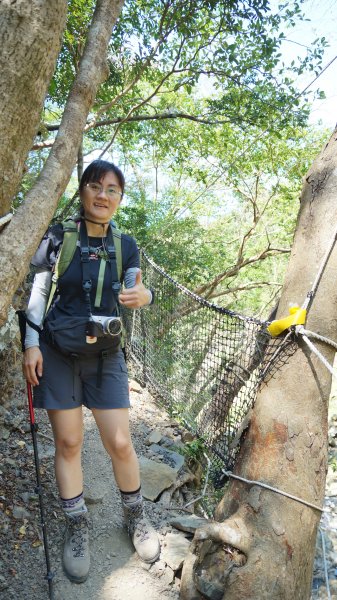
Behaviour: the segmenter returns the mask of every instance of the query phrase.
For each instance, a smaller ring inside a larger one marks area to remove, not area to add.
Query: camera
[[[119,317],[109,316],[103,316],[93,315],[92,320],[88,321],[86,333],[88,337],[95,338],[106,336],[117,336],[121,334],[122,328],[121,320]]]

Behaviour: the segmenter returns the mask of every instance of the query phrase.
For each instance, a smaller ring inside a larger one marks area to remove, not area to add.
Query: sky
[[[305,50],[299,44],[310,46],[316,38],[325,37],[329,44],[324,53],[323,68],[337,56],[337,0],[305,0],[303,4],[303,12],[310,21],[299,22],[295,27],[285,31],[285,35],[290,41],[285,41],[283,45],[283,53],[285,61],[287,62]],[[337,58],[317,80],[310,89],[314,90],[318,88],[325,92],[326,100],[316,100],[313,105],[310,122],[315,123],[321,121],[324,126],[334,128],[337,122]],[[315,78],[314,72],[301,77],[297,82],[300,92]],[[273,0],[270,4],[273,8],[279,3]]]

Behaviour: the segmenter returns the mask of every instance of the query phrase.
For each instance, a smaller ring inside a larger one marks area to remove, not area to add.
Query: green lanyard
[[[106,259],[101,257],[100,262],[99,271],[97,285],[95,300],[94,306],[95,308],[99,308],[101,304],[104,279],[106,266]]]

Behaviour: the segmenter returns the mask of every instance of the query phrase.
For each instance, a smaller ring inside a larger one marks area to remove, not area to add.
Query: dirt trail
[[[179,597],[178,580],[169,584],[162,561],[150,568],[140,561],[134,552],[123,524],[120,496],[115,483],[111,468],[111,463],[103,447],[91,411],[84,409],[85,438],[83,451],[84,491],[90,513],[91,527],[91,571],[87,581],[79,585],[70,582],[62,572],[61,553],[64,525],[53,474],[53,445],[47,438],[51,436],[50,427],[43,411],[36,413],[42,435],[39,439],[42,475],[44,484],[51,563],[54,574],[54,586],[55,600],[173,600]],[[4,600],[48,600],[48,587],[44,578],[46,571],[43,547],[38,544],[39,514],[36,497],[31,495],[35,485],[32,448],[29,431],[22,434],[17,430],[12,432],[6,443],[14,448],[12,454],[17,464],[22,463],[22,469],[17,469],[9,455],[5,459],[5,468],[12,469],[13,497],[8,494],[2,505],[7,511],[9,524],[6,541],[1,534],[0,541],[3,551],[0,560],[0,597]],[[169,425],[169,418],[155,404],[147,392],[138,393],[132,392],[131,426],[135,448],[138,455],[146,454],[145,440],[157,425]],[[146,501],[145,505],[147,514],[160,535],[161,542],[165,544],[165,535],[170,529],[168,522],[172,515],[167,513],[160,504]],[[19,498],[28,499],[30,495],[30,501],[26,503],[28,510],[19,505]],[[22,518],[13,519],[13,509],[23,511]],[[29,470],[29,478],[23,476],[26,465]],[[21,478],[17,481],[14,471]]]
[[[87,581],[79,585],[71,583],[63,574],[61,562],[64,522],[54,478],[53,461],[54,452],[50,426],[44,411],[36,411],[39,424],[39,451],[49,538],[51,564],[54,575],[55,600],[179,600],[179,570],[174,579],[172,570],[166,567],[163,557],[150,568],[137,559],[124,527],[119,494],[112,473],[110,461],[103,447],[91,412],[84,409],[85,435],[83,461],[85,486],[84,491],[90,513],[91,527],[91,571]],[[38,499],[35,491],[35,476],[32,443],[27,414],[25,390],[23,384],[17,386],[17,395],[10,412],[2,411],[6,426],[0,429],[0,600],[48,600],[48,587],[45,579],[46,567],[41,537]],[[329,512],[323,515],[321,525],[324,532],[326,561],[330,582],[330,598],[337,598],[337,415],[337,389],[330,404],[330,462],[326,491],[325,506]],[[179,432],[165,412],[158,407],[147,391],[131,392],[132,406],[130,416],[133,439],[138,456],[147,456],[149,449],[145,442],[152,431],[158,430],[179,440]],[[163,549],[172,529],[168,523],[175,513],[165,510],[160,502],[145,502],[146,512],[159,533]],[[324,600],[329,598],[326,587],[321,537],[318,535],[312,594],[312,600]]]

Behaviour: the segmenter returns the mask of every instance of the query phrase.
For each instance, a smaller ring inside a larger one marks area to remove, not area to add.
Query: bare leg
[[[141,560],[151,563],[158,559],[160,552],[160,544],[157,534],[143,513],[143,503],[141,494],[139,493],[140,481],[138,460],[132,444],[129,428],[129,416],[128,409],[120,409],[102,410],[92,409],[93,414],[99,429],[102,441],[111,459],[117,485],[121,491],[123,510],[130,537]]]
[[[55,444],[55,469],[56,479],[60,495],[63,499],[73,498],[80,494],[83,490],[83,476],[81,464],[81,451],[83,439],[83,425],[82,408],[78,407],[70,410],[48,410],[48,414],[52,427]]]
[[[140,481],[138,460],[132,444],[129,427],[129,414],[128,409],[116,409],[106,410],[92,409],[92,412],[98,426],[103,444],[108,453],[111,458],[115,477],[118,487],[125,492],[137,490],[140,485]]]

